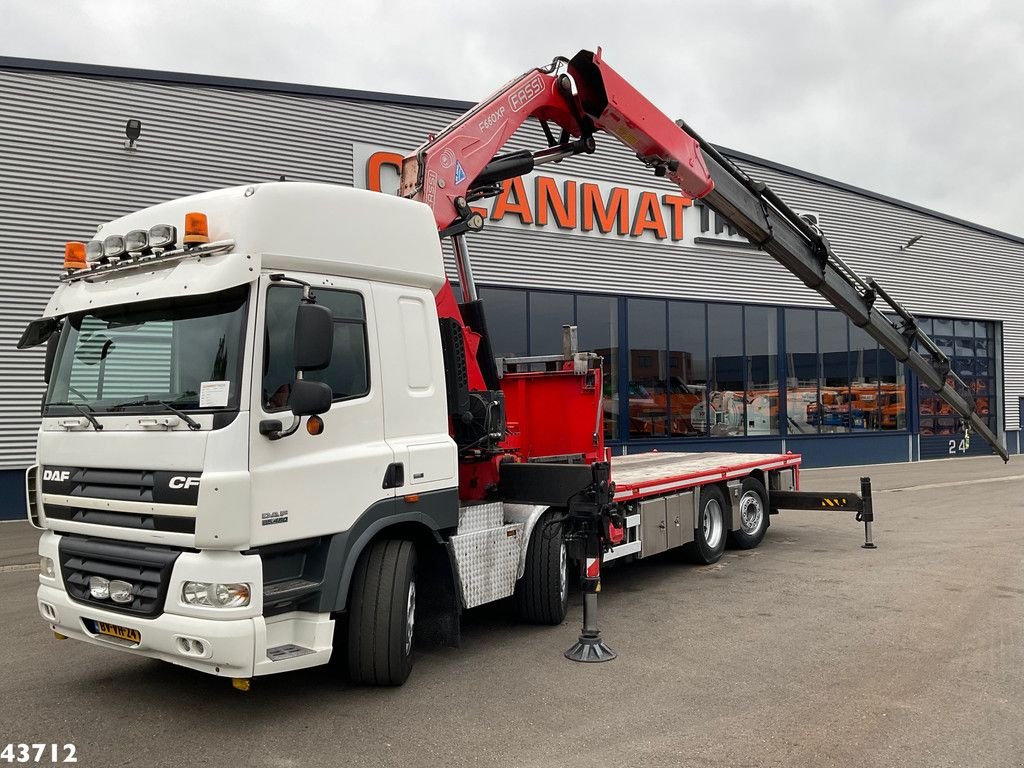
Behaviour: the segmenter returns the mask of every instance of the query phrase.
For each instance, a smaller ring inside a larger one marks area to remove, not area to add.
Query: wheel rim
[[[416,595],[416,586],[415,581],[411,581],[409,586],[407,598],[407,609],[406,632],[404,652],[406,656],[410,655],[412,648],[414,634]]]
[[[717,500],[711,498],[706,505],[704,511],[702,530],[704,539],[709,548],[713,550],[717,548],[722,538],[723,530],[723,517],[721,505]]]
[[[754,491],[749,491],[742,496],[740,503],[740,522],[741,528],[744,533],[752,535],[756,534],[762,525],[764,514],[763,504],[760,495]]]
[[[568,590],[568,571],[566,547],[563,539],[560,543],[559,561],[560,573],[560,598],[563,603],[567,600]]]

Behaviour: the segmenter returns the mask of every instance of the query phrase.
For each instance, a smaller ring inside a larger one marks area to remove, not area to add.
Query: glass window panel
[[[745,412],[745,388],[743,342],[742,307],[731,305],[712,305],[708,307],[709,348],[711,364],[711,391],[709,400],[710,434],[734,436],[744,434]]]
[[[786,356],[787,374],[786,389],[788,421],[787,428],[790,434],[816,433],[817,428],[818,375],[815,311],[803,309],[785,309],[786,338]]]
[[[668,419],[666,355],[667,347],[666,302],[660,300],[628,299],[629,356],[628,366],[629,374],[629,437],[668,437]]]
[[[526,295],[526,291],[507,289],[482,288],[479,292],[483,305],[493,353],[495,357],[524,356],[528,353]]]
[[[553,355],[562,353],[563,325],[571,325],[574,320],[574,303],[572,295],[566,294],[531,291],[529,296],[530,332],[528,355]]]
[[[578,336],[581,350],[591,351],[601,355],[603,372],[604,430],[606,439],[613,440],[619,438],[618,419],[618,350],[619,340],[618,317],[618,300],[610,297],[580,295],[577,299],[577,314]]]
[[[855,431],[867,431],[881,429],[881,416],[882,400],[879,382],[879,348],[877,342],[864,330],[850,324],[850,353],[849,360],[851,380],[851,394],[849,412],[849,428]]]
[[[828,433],[846,432],[850,430],[851,416],[851,397],[848,359],[847,318],[838,312],[819,311],[817,316],[820,369],[819,398],[816,411],[816,420],[820,427],[820,431]]]
[[[763,434],[779,435],[778,339],[777,318],[778,310],[774,307],[747,306],[744,311],[747,384],[746,426],[748,435]]]
[[[670,302],[668,307],[669,319],[669,344],[668,361],[670,430],[674,436],[688,436],[703,435],[707,434],[707,377],[706,304],[693,302]]]

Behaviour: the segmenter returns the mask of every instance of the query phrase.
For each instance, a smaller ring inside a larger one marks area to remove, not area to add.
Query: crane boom
[[[949,359],[920,327],[915,317],[872,280],[863,280],[833,250],[821,230],[798,215],[766,185],[748,177],[682,121],[673,122],[604,62],[599,47],[596,54],[583,50],[571,59],[558,57],[548,66],[529,70],[465,113],[402,160],[400,195],[428,204],[442,237],[451,237],[466,301],[458,305],[448,284],[437,298],[439,315],[460,325],[470,390],[490,391],[498,389],[481,303],[477,300],[464,234],[483,227],[483,218],[469,204],[498,193],[502,181],[532,172],[536,166],[595,151],[594,133],[606,131],[635,152],[640,161],[677,185],[687,197],[698,198],[733,224],[737,230],[848,317],[935,391],[1006,461],[1008,452],[977,411],[969,389],[951,368]],[[539,121],[549,146],[541,150],[499,153],[512,136],[530,117]],[[899,319],[895,323],[875,306],[881,299]],[[561,130],[557,139],[549,126],[552,122]]]
[[[1004,461],[1009,461],[1006,449],[977,412],[969,388],[951,368],[949,359],[920,327],[914,316],[872,279],[863,279],[833,251],[822,231],[795,212],[765,184],[750,178],[680,120],[679,127],[699,143],[715,188],[701,199],[705,204],[731,222],[741,233],[844,314],[911,370],[954,409],[972,430],[981,435]],[[895,323],[876,306],[881,299],[899,319]],[[927,357],[915,347],[915,342],[928,353]]]

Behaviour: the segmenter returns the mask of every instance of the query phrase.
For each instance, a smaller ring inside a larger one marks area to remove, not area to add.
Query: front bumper
[[[60,572],[59,537],[48,531],[40,539],[39,554],[53,559],[58,572],[51,579],[40,574],[37,604],[42,617],[54,632],[95,645],[164,661],[219,676],[244,678],[325,664],[331,657],[334,623],[330,615],[297,611],[266,618],[258,613],[262,600],[262,576],[251,569],[258,559],[227,552],[184,553],[175,561],[164,611],[152,618],[131,615],[73,599],[64,588]],[[230,609],[235,615],[214,614],[207,609],[177,605],[182,582],[187,579],[217,581],[247,581],[253,584],[253,605],[244,609]],[[138,631],[138,643],[111,637],[96,632],[96,621]]]

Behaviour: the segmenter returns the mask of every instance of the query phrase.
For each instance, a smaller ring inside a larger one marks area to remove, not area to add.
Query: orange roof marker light
[[[64,264],[64,268],[70,270],[87,268],[86,253],[86,245],[82,242],[69,241],[65,245]]]
[[[206,214],[198,212],[190,212],[185,214],[185,227],[183,241],[185,245],[193,245],[209,243],[210,239],[208,229],[208,222]]]

